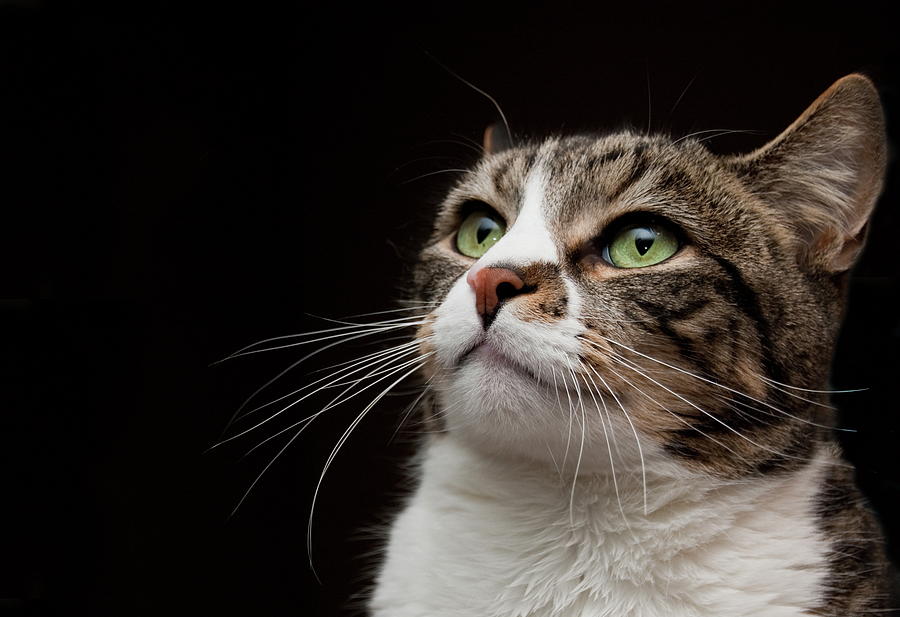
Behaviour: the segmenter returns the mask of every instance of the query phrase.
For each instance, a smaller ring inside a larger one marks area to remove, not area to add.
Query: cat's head
[[[582,470],[609,466],[613,445],[624,463],[639,449],[696,469],[733,476],[789,467],[805,458],[818,433],[830,420],[821,391],[827,383],[833,347],[842,314],[846,273],[863,247],[866,225],[882,185],[885,162],[883,116],[877,92],[867,78],[853,74],[835,83],[777,138],[748,156],[716,156],[695,139],[620,133],[603,137],[573,136],[508,147],[502,131],[487,131],[483,160],[457,183],[441,205],[431,240],[422,252],[414,275],[418,298],[437,304],[418,334],[441,428],[491,453],[559,464],[569,450],[580,450]]]

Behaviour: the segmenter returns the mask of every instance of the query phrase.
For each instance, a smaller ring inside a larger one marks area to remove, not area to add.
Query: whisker
[[[358,372],[350,370],[367,362],[390,356],[398,352],[415,347],[415,341],[410,341],[390,348],[367,354],[357,359],[339,363],[312,373],[310,375],[342,366],[344,367],[308,384],[258,406],[238,416],[237,414],[248,405],[250,401],[264,389],[308,358],[338,343],[333,343],[307,355],[293,363],[248,397],[233,416],[233,421],[237,421],[249,416],[258,411],[295,395],[329,378],[345,373],[342,377]]]
[[[480,156],[484,150],[480,145],[476,146],[471,144],[476,144],[466,136],[451,132],[451,135],[459,136],[462,140],[452,139],[437,139],[429,140],[416,145],[425,146],[439,144],[448,144],[459,145],[475,152]],[[467,141],[472,143],[466,143]]]
[[[460,164],[465,164],[465,161],[460,160],[460,156],[442,155],[430,155],[421,157],[408,161],[396,166],[391,173],[392,176],[404,169],[419,163],[438,160],[449,161]]]
[[[696,427],[658,401],[617,371],[611,367],[607,369],[643,396],[661,408],[690,429],[693,430],[738,457],[737,452],[725,444]]]
[[[302,433],[308,424],[301,428],[278,452],[256,477],[242,496],[230,514],[229,517],[233,517],[263,476],[268,470],[283,453]]]
[[[627,529],[631,530],[621,499],[612,451],[610,444],[610,435],[614,429],[610,418],[609,430],[607,430],[603,416],[589,387],[588,389],[598,410],[607,447],[610,463],[610,470],[618,505]],[[587,386],[587,381],[583,374],[582,376]],[[582,404],[582,412],[584,411]]]
[[[601,407],[597,406],[597,401],[589,386],[588,391],[591,395],[600,418],[600,424],[603,429],[603,436],[606,441],[606,450],[609,455],[609,468],[613,483],[613,488],[616,494],[616,501],[619,505],[619,511],[622,515],[622,520],[625,521],[625,527],[631,532],[631,526],[628,522],[628,518],[625,514],[625,509],[622,505],[622,498],[619,492],[619,483],[616,472],[616,465],[613,460],[612,449],[610,446],[610,434],[613,430],[612,422],[610,419],[609,430],[606,429],[606,423],[603,419],[603,414],[599,412]],[[582,378],[587,386],[587,381],[582,374]],[[584,405],[581,406],[582,414],[584,411]],[[575,379],[574,372],[571,378]]]
[[[426,52],[429,57],[440,66],[454,77],[489,100],[497,111],[500,116],[505,127],[507,134],[512,142],[512,134],[506,117],[502,109],[496,99],[486,92],[464,78],[441,62],[431,54]]]
[[[365,359],[374,357],[388,353],[393,350],[408,347],[416,346],[420,341],[430,339],[434,335],[430,335],[421,339],[410,339],[409,335],[393,337],[368,342],[360,346],[369,346],[381,344],[397,340],[406,341],[398,345],[368,353],[359,358],[336,363],[323,368],[317,369],[309,372],[308,375],[312,375],[336,368],[341,366],[345,366]]]
[[[385,319],[373,322],[361,323],[348,321],[352,316],[345,318],[333,318],[310,313],[304,313],[308,316],[323,321],[354,327],[365,327],[385,325],[389,325],[408,322],[415,320],[428,319],[429,313],[418,315],[411,315],[389,319]]]
[[[471,138],[463,134],[455,132],[451,132],[450,134],[463,140],[475,151],[480,155],[484,155],[484,148],[482,144]]]
[[[573,409],[571,396],[569,392],[564,373],[560,372],[560,377],[562,378],[569,406],[569,412],[568,435],[562,464],[562,468],[565,469],[569,451],[571,440],[573,417]]]
[[[659,382],[631,364],[620,359],[614,356],[610,356],[610,359],[631,370],[639,374],[676,397],[722,426],[742,439],[758,448],[781,457],[796,460],[808,461],[808,458],[795,456],[772,449],[751,439],[722,420]]]
[[[245,413],[241,413],[257,396],[280,379],[289,372],[310,358],[330,348],[368,335],[364,333],[328,344],[306,355],[295,361],[261,386],[248,397],[244,401],[233,414],[223,430],[222,435],[237,421],[252,414],[261,409],[285,399],[322,380],[320,380],[296,390],[286,395],[277,398],[253,409]],[[389,353],[400,346],[365,356],[360,360],[365,360],[378,354]],[[351,361],[345,363],[340,363],[324,370],[355,362]]]
[[[451,411],[460,405],[464,401],[460,399],[448,405],[444,406],[433,416],[433,420],[441,420],[448,416]],[[476,423],[478,419],[462,424],[456,426],[467,426]],[[412,424],[412,426],[418,426],[424,423],[424,421],[420,421]]]
[[[405,321],[421,319],[428,316],[426,315],[411,316],[403,317],[391,320],[385,320],[364,324],[351,324],[340,327],[323,329],[273,337],[254,342],[241,348],[225,357],[212,363],[211,366],[222,363],[230,359],[237,357],[244,352],[262,344],[283,340],[299,338],[349,330],[355,328],[366,328],[375,326],[392,325]],[[327,318],[318,317],[316,318],[332,321]]]
[[[415,321],[406,323],[381,326],[347,332],[321,337],[315,339],[260,349],[255,349],[233,354],[218,362],[220,363],[235,358],[296,347],[332,339],[351,336],[357,334],[373,334],[395,330],[424,324],[427,321]],[[290,336],[301,336],[299,335],[286,335],[285,339]]]
[[[629,424],[633,433],[638,451],[641,465],[641,469],[643,493],[644,515],[646,516],[648,512],[648,499],[647,482],[645,461],[643,452],[639,437],[635,427],[629,415],[621,402],[613,390],[602,376],[588,363],[588,368],[599,378],[605,387],[621,409]],[[606,410],[605,402],[597,387],[598,394],[600,394],[604,409]],[[590,381],[594,384],[592,376]],[[609,415],[608,409],[606,414]]]
[[[369,374],[364,378],[358,378],[347,382],[333,383],[327,385],[326,388],[332,388],[358,383],[368,377],[380,375],[390,370],[390,368],[382,368],[373,373]],[[397,357],[403,357],[418,352],[418,349],[412,349],[405,352]]]
[[[677,99],[672,107],[669,112],[670,118],[696,79],[699,73],[693,76],[687,85],[683,90]]]
[[[562,477],[562,471],[557,463],[551,447],[549,443],[545,441],[545,444],[552,462],[559,476]]]
[[[432,176],[447,173],[463,173],[468,174],[475,173],[471,170],[467,169],[454,168],[439,170],[423,174],[409,180],[404,181],[399,184],[404,185]]]
[[[745,134],[758,134],[758,131],[736,130],[722,130],[722,131],[707,136],[697,140],[698,143],[701,143],[711,139],[730,134],[740,133]]]
[[[274,439],[288,431],[302,424],[307,423],[301,430],[305,429],[310,423],[325,412],[346,402],[378,383],[401,371],[411,365],[428,356],[423,356],[423,358],[417,358],[405,362],[400,365],[392,367],[393,371],[386,375],[361,388],[352,394],[343,398],[352,388],[356,383],[352,384],[332,399],[321,409],[317,412],[292,424],[287,427],[264,439],[249,450],[243,455],[246,457],[266,443]]]
[[[586,430],[586,415],[583,400],[574,371],[569,367],[581,411],[581,436],[578,457],[573,477],[572,488],[570,494],[570,501],[569,505],[570,513],[570,524],[574,529],[574,512],[573,514],[575,492],[578,480],[578,476],[583,455]]]
[[[748,394],[689,371],[680,367],[673,365],[643,353],[607,337],[597,334],[597,336],[614,345],[616,345],[651,361],[691,377],[746,398],[795,420],[801,422],[822,428],[831,429],[832,427],[816,423],[806,419],[798,417],[767,402],[756,398]],[[595,343],[586,338],[580,337],[582,341],[586,341],[598,348],[603,349]]]
[[[314,394],[327,388],[328,383],[300,397],[263,420],[248,428],[232,436],[220,441],[208,449],[208,451],[234,440],[262,426]],[[398,357],[393,357],[386,360],[382,358],[376,361],[354,370],[356,372],[370,368],[373,364],[382,363],[374,370],[378,370],[393,361],[399,358],[416,352],[418,350],[407,350],[400,353]],[[320,379],[317,383],[329,378],[330,376]]]
[[[680,142],[698,135],[709,133],[716,133],[720,134],[736,133],[757,134],[759,131],[734,129],[708,129],[704,130],[696,131],[681,137],[673,141],[672,146]]]
[[[408,307],[403,307],[379,311],[347,315],[341,319],[348,319],[393,313],[406,311],[421,310],[422,306],[410,306]],[[427,317],[427,314],[412,317]],[[435,302],[429,304],[436,306]]]
[[[758,376],[771,383],[788,389],[814,393],[834,394],[853,393],[868,391],[870,388],[842,389],[844,390],[822,390],[810,389],[793,386],[776,381],[763,375]]]
[[[431,382],[434,377],[430,377],[426,382],[422,391],[407,407],[401,419],[388,442],[388,444],[392,443],[401,429],[412,413],[416,408],[423,398],[431,388]]]
[[[424,366],[424,361],[417,364],[410,370],[405,373],[375,397],[353,421],[350,425],[344,432],[330,454],[321,473],[312,498],[307,533],[307,548],[310,566],[314,570],[312,555],[312,531],[315,507],[322,484],[324,478],[332,462],[349,436],[367,414],[381,399],[388,391]]]

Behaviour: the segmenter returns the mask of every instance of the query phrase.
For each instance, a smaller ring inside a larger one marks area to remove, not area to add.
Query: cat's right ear
[[[505,124],[499,122],[490,125],[485,129],[483,139],[483,149],[485,155],[496,154],[512,147],[512,139]]]
[[[882,188],[886,161],[886,141],[882,108],[877,91],[869,79],[859,74],[853,74],[840,79],[814,101],[801,116],[775,139],[751,154],[733,159],[734,168],[752,192],[784,213],[787,221],[794,229],[800,242],[798,259],[811,267],[833,273],[844,272],[852,266],[863,246],[868,221]]]

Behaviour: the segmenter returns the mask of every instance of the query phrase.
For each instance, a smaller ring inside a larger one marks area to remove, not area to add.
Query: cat
[[[414,365],[428,384],[424,407],[428,432],[419,457],[417,487],[390,527],[386,551],[368,607],[374,617],[545,617],[881,615],[889,607],[889,567],[879,526],[855,485],[853,470],[837,446],[827,388],[831,359],[845,303],[848,273],[863,248],[869,218],[882,187],[886,155],[883,110],[870,79],[854,73],[837,81],[775,139],[749,155],[715,156],[696,139],[624,132],[605,136],[567,136],[520,144],[500,125],[486,131],[483,158],[451,189],[437,212],[433,233],[413,270],[414,298],[427,311],[417,323]]]

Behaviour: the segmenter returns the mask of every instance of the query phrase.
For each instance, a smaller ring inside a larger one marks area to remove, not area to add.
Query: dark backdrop
[[[430,211],[458,168],[474,160],[470,145],[498,115],[488,101],[445,71],[429,54],[498,98],[518,136],[646,126],[679,134],[707,129],[750,129],[708,141],[717,152],[749,150],[775,135],[836,78],[859,69],[874,77],[885,99],[893,145],[897,143],[898,95],[896,37],[885,9],[858,3],[804,10],[761,4],[749,12],[710,6],[688,11],[665,4],[583,10],[559,3],[506,11],[445,6],[408,12],[352,8],[227,8],[131,3],[133,14],[100,13],[90,6],[15,1],[0,6],[0,201],[2,357],[0,427],[0,613],[27,615],[336,615],[368,581],[368,555],[377,545],[377,526],[404,492],[400,466],[409,456],[414,430],[394,434],[403,400],[389,399],[346,443],[322,486],[312,547],[321,585],[310,574],[304,543],[311,496],[327,454],[361,406],[333,410],[284,452],[232,518],[228,513],[283,442],[240,459],[264,434],[204,454],[241,400],[299,354],[274,352],[210,367],[209,363],[254,340],[325,326],[304,313],[334,317],[393,308],[407,254],[424,235]],[[835,387],[868,387],[865,392],[839,396],[849,453],[896,546],[899,531],[896,381],[900,367],[897,252],[898,186],[892,178],[876,215],[867,252],[854,277],[848,317],[835,368]],[[354,348],[336,361],[373,348]],[[301,384],[303,370],[287,381]]]

